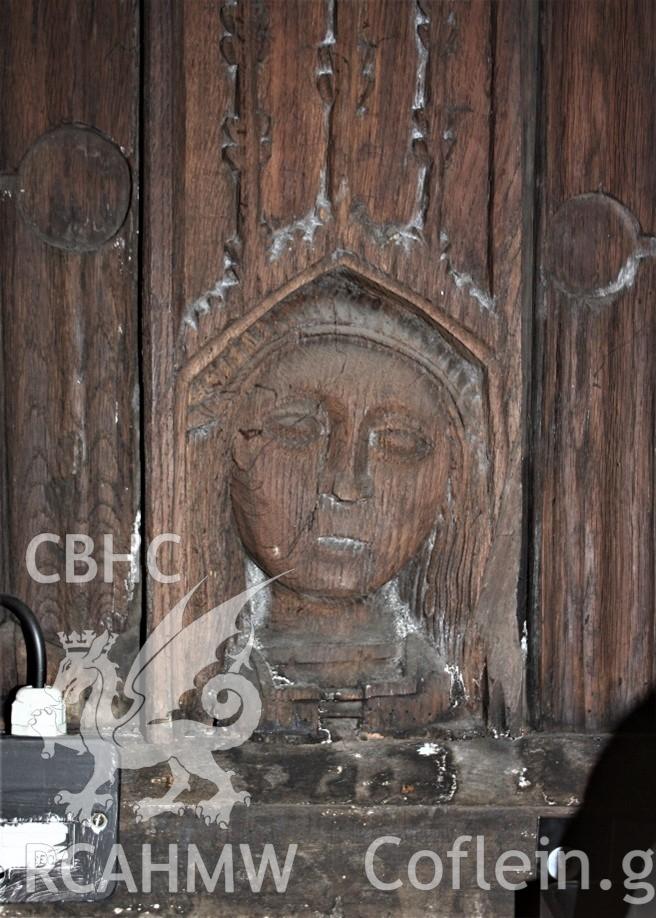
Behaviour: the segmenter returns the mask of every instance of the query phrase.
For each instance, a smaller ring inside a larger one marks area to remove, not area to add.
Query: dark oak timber
[[[137,244],[139,23],[136,3],[43,3],[22,1],[5,4],[0,48],[3,88],[0,99],[0,171],[4,173],[0,202],[2,346],[4,420],[2,465],[6,476],[2,523],[3,560],[2,589],[21,596],[36,611],[51,645],[51,679],[61,652],[56,632],[83,628],[133,633],[128,645],[134,649],[140,614],[140,590],[129,563],[117,563],[113,583],[103,583],[103,533],[113,534],[115,552],[129,553],[139,532],[139,415],[137,317]],[[89,584],[64,583],[64,540],[66,533],[85,533],[93,539],[100,574]],[[23,648],[11,626],[3,626],[2,694],[24,679]],[[61,583],[37,584],[27,573],[25,558],[29,540],[44,532],[60,536],[61,545],[42,544],[36,556],[44,574],[60,574]]]

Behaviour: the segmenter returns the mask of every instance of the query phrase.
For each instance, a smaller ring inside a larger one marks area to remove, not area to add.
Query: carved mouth
[[[369,547],[369,543],[356,538],[344,536],[319,536],[316,541],[323,547],[335,551],[341,551],[358,552],[363,551]]]

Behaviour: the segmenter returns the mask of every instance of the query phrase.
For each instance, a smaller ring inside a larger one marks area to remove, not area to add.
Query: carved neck
[[[258,642],[270,663],[282,674],[296,680],[312,682],[317,681],[324,685],[344,686],[381,678],[381,674],[398,675],[401,649],[393,616],[380,605],[375,596],[358,599],[331,599],[298,594],[276,583],[271,592],[271,601],[267,616],[258,629]]]
[[[341,642],[362,632],[365,636],[374,625],[378,635],[384,631],[385,623],[375,616],[375,604],[372,597],[338,599],[297,593],[278,583],[273,583],[270,618],[270,627],[274,630],[300,631],[308,640],[313,638]]]

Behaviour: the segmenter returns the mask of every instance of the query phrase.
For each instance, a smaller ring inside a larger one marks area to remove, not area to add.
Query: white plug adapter
[[[25,686],[18,690],[11,708],[11,734],[15,736],[52,737],[66,734],[66,710],[62,694],[59,689],[52,687],[35,688],[31,686]]]

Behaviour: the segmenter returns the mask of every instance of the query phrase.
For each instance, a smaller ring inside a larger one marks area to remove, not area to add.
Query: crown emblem
[[[80,633],[74,631],[69,636],[64,632],[58,632],[59,641],[67,654],[73,651],[85,651],[90,648],[96,636],[95,632],[91,630],[86,630]]]

